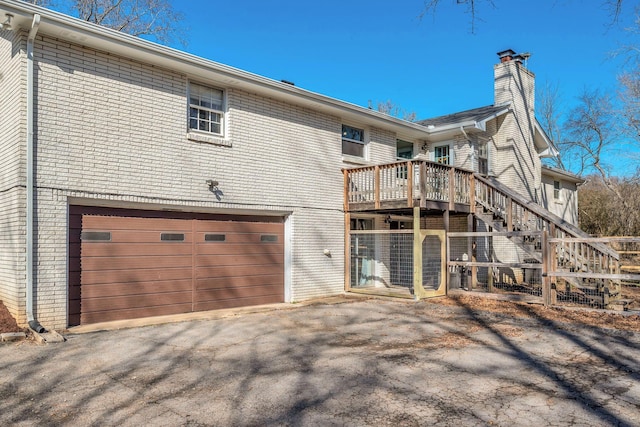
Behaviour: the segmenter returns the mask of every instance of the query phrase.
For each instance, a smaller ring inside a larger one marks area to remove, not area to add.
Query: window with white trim
[[[413,158],[413,143],[411,142],[401,140],[397,138],[396,143],[396,159],[401,161]]]
[[[443,145],[434,147],[434,161],[438,163],[449,165],[451,164],[450,149],[450,145]]]
[[[553,183],[554,188],[553,195],[554,200],[560,200],[561,190],[561,185],[559,181],[555,181],[555,179]]]
[[[365,158],[365,143],[364,130],[354,127],[346,125],[342,125],[342,154],[347,155]]]
[[[488,145],[486,141],[484,141],[479,143],[478,148],[478,172],[483,175],[488,175]]]
[[[189,130],[194,130],[210,134],[222,136],[224,131],[224,91],[222,90],[192,83],[189,84]]]

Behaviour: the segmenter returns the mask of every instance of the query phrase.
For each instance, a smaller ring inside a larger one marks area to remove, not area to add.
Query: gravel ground
[[[240,314],[226,318],[67,336],[68,342],[41,346],[30,341],[0,344],[0,425],[35,426],[49,425],[266,426],[345,426],[482,425],[561,426],[640,425],[640,331],[638,316],[592,314],[464,297],[423,302],[347,298],[303,306],[287,306],[267,312]]]

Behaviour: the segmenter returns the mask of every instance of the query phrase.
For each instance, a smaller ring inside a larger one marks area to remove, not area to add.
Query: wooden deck
[[[420,160],[410,160],[410,161],[363,167],[343,170],[344,176],[344,203],[345,211],[364,211],[420,207],[430,209],[470,212],[475,203],[474,174],[469,171],[433,162]]]

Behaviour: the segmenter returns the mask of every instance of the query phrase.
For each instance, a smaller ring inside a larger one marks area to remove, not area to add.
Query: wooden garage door
[[[139,211],[90,207],[72,206],[70,210],[69,249],[69,324],[74,325],[124,319],[280,302],[284,301],[284,230],[282,218],[231,216]]]

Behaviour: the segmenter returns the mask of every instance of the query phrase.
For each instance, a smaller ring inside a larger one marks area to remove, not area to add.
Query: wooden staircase
[[[588,234],[537,204],[527,200],[506,186],[494,179],[475,175],[475,198],[476,204],[475,217],[496,231],[530,231],[547,232],[551,238],[590,238]],[[556,245],[552,264],[555,272],[608,273],[614,274],[619,273],[619,254],[609,247],[601,243],[570,243],[563,245]],[[562,279],[566,283],[563,292],[577,292],[581,299],[589,301],[592,305],[605,306],[620,297],[620,281],[566,277]],[[542,262],[542,248],[534,248],[523,237],[510,239],[523,251],[537,261]]]

